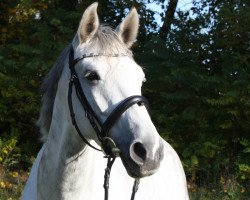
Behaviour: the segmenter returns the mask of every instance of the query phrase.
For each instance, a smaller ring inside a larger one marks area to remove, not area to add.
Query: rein
[[[103,124],[92,108],[87,99],[83,91],[82,87],[75,69],[75,65],[81,60],[85,58],[103,56],[114,57],[127,56],[124,54],[108,54],[110,55],[102,54],[85,54],[78,58],[74,59],[74,50],[72,44],[69,55],[69,67],[71,74],[69,83],[68,98],[68,102],[72,123],[81,139],[89,146],[95,150],[104,152],[105,156],[107,159],[107,166],[105,170],[104,181],[104,186],[105,194],[104,199],[108,200],[109,180],[112,166],[115,160],[120,154],[119,148],[117,148],[115,143],[109,135],[110,130],[124,112],[132,106],[136,104],[140,106],[148,106],[148,102],[146,98],[142,96],[138,95],[131,96],[121,101],[118,105],[110,114],[107,118]],[[78,98],[85,111],[85,115],[88,119],[96,134],[99,141],[100,141],[102,149],[99,149],[92,145],[82,134],[76,121],[74,110],[72,102],[72,94],[73,86],[75,87],[75,91]],[[132,191],[131,200],[134,200],[139,184],[139,179],[135,179]]]

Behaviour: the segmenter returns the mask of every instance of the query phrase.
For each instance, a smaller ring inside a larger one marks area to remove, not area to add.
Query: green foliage
[[[15,156],[13,156],[13,150],[17,150],[16,149],[17,138],[16,137],[12,137],[8,139],[5,138],[1,139],[0,137],[0,163],[3,163],[9,165],[13,163],[13,158],[18,157],[21,155],[19,154],[15,154]]]
[[[39,137],[35,125],[36,121],[38,117],[40,97],[39,89],[42,79],[54,63],[59,53],[70,41],[74,33],[81,14],[76,11],[65,10],[61,8],[54,9],[53,4],[44,3],[46,1],[36,1],[31,4],[27,1],[21,1],[10,9],[21,13],[17,19],[8,8],[6,11],[10,16],[6,20],[12,20],[10,25],[6,25],[6,29],[10,32],[10,36],[5,38],[2,42],[0,48],[0,110],[1,138],[12,134],[12,130],[18,130],[17,135],[17,142],[16,147],[20,148],[20,153],[26,155],[19,158],[18,163],[25,167],[30,167],[30,161],[29,157],[34,155],[37,151],[40,145],[38,141]],[[31,10],[36,10],[37,13],[29,12]],[[7,1],[6,6],[10,5]]]
[[[248,198],[247,194],[245,193],[245,189],[243,188],[236,182],[231,181],[230,183],[231,184],[226,186],[227,189],[223,189],[223,187],[214,187],[213,189],[209,190],[206,188],[200,188],[194,189],[189,193],[190,197],[190,200],[209,200],[213,199],[217,200],[247,200]]]
[[[204,185],[208,182],[213,183],[217,181],[220,176],[229,176],[237,173],[237,178],[245,185],[249,180],[249,146],[248,141],[250,129],[249,101],[250,97],[249,89],[250,79],[249,34],[250,30],[249,17],[249,1],[233,2],[224,0],[214,6],[213,1],[201,1],[190,10],[197,17],[193,18],[191,14],[179,11],[173,25],[174,29],[169,33],[167,45],[157,37],[152,38],[136,55],[145,68],[148,81],[145,87],[144,92],[149,99],[153,109],[152,111],[153,117],[163,137],[173,145],[181,157],[188,176],[192,182]],[[205,8],[211,11],[206,13]]]
[[[240,139],[239,141],[242,146],[241,146],[242,148],[240,152],[239,156],[236,162],[236,164],[238,167],[238,176],[240,179],[241,180],[245,182],[249,182],[250,180],[250,141],[247,139]]]

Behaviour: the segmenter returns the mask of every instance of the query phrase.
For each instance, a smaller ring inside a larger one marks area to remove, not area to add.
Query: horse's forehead
[[[83,61],[83,65],[90,69],[97,70],[97,71],[107,73],[119,75],[118,74],[130,75],[128,74],[132,75],[132,74],[140,77],[145,75],[142,69],[131,57],[127,56],[120,56],[116,57],[110,56],[112,57],[106,56],[97,56],[99,57],[87,58],[84,60]]]
[[[125,57],[121,59],[120,58],[119,68],[123,69],[121,70],[130,73],[132,72],[136,74],[137,75],[144,76],[144,73],[142,69],[134,60],[129,57]]]
[[[108,76],[107,77],[111,83],[114,82],[116,83],[119,88],[120,85],[123,89],[123,90],[131,88],[131,87],[135,89],[141,86],[141,82],[144,78],[144,73],[141,67],[132,59],[128,57],[123,57],[118,59],[117,63],[112,66],[108,72]]]

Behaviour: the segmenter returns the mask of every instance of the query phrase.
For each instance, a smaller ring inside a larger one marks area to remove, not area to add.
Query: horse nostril
[[[134,153],[144,161],[146,160],[146,155],[147,153],[145,148],[143,144],[139,142],[136,142],[133,147],[134,149]]]

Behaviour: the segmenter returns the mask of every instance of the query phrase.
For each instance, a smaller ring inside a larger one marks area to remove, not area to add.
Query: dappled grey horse
[[[137,200],[181,200],[188,199],[185,175],[179,157],[170,145],[161,138],[151,120],[147,110],[147,101],[141,94],[141,86],[145,80],[145,76],[141,67],[137,65],[132,56],[130,48],[137,36],[139,21],[137,11],[133,8],[127,16],[115,30],[100,24],[97,13],[97,2],[87,8],[80,22],[78,30],[72,42],[62,53],[46,78],[43,85],[44,94],[38,123],[42,134],[43,145],[36,158],[22,196],[24,200],[46,199],[44,200],[71,199],[100,200],[104,197],[113,200],[126,200],[135,198]],[[104,174],[106,168],[105,181],[103,190]]]

